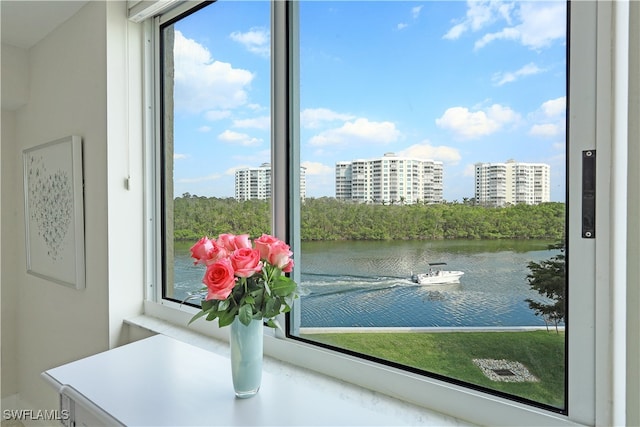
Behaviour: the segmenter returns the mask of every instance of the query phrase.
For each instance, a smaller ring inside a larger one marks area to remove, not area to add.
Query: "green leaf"
[[[200,311],[194,315],[188,323],[188,325],[189,325],[196,320],[202,317],[206,314],[208,313],[208,311],[202,310]]]
[[[280,328],[280,326],[279,324],[275,319],[271,318],[266,321],[266,325],[269,327],[274,328]]]
[[[229,311],[226,311],[220,314],[218,319],[218,323],[220,327],[224,327],[230,325],[233,321],[237,312],[235,308]]]
[[[214,307],[219,301],[215,300],[203,300],[201,303],[202,310],[204,311],[208,311]]]
[[[253,317],[253,311],[251,305],[246,304],[240,307],[238,314],[240,322],[247,326],[249,325]]]
[[[274,281],[271,285],[271,291],[274,295],[283,296],[287,296],[291,294],[295,291],[297,286],[295,282],[291,278],[284,276],[280,276],[274,280]]]
[[[218,307],[218,311],[225,311],[230,305],[230,300],[228,299],[224,299],[226,300],[219,301]]]
[[[207,321],[213,321],[217,316],[218,318],[219,313],[218,311],[210,310],[206,318]]]
[[[248,294],[255,298],[259,297],[262,293],[262,287],[258,288],[249,292]]]
[[[271,318],[278,315],[280,311],[281,302],[278,296],[274,298],[269,298],[266,302],[264,310],[264,317],[269,318]]]

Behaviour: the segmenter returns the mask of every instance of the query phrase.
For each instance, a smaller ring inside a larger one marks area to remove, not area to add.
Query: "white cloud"
[[[560,1],[508,2],[485,0],[480,1],[468,0],[466,16],[452,24],[454,24],[443,37],[444,39],[455,40],[459,38],[466,32],[479,32],[502,22],[502,29],[485,33],[475,42],[475,48],[479,49],[496,40],[514,40],[531,49],[537,50],[548,46],[556,40],[565,39],[566,17],[565,3]]]
[[[467,25],[463,23],[461,23],[452,27],[443,37],[444,39],[455,40],[461,37],[461,36],[467,29]]]
[[[456,23],[442,38],[453,40],[457,39],[464,33],[468,31],[476,32],[502,18],[509,23],[511,22],[511,12],[513,8],[513,3],[507,3],[495,1],[491,1],[483,0],[484,1],[469,0],[467,3],[467,10],[465,18]]]
[[[531,115],[531,121],[534,122],[529,131],[529,135],[548,138],[564,136],[566,127],[565,117],[566,111],[566,97],[560,97],[544,102],[539,109]]]
[[[475,42],[474,47],[476,50],[482,48],[488,44],[496,40],[517,40],[520,38],[520,34],[518,30],[514,28],[506,28],[498,32],[485,34],[484,36]]]
[[[418,19],[420,15],[421,11],[423,7],[421,4],[420,6],[416,6],[411,8],[410,13],[411,13],[411,17],[414,21]],[[399,31],[409,27],[410,24],[409,24],[405,22],[402,22],[397,24],[396,29],[399,30]]]
[[[416,6],[411,9],[411,14],[414,19],[416,19],[418,18],[423,7],[423,5],[419,5],[421,6]]]
[[[326,165],[319,162],[306,161],[301,163],[301,167],[302,166],[306,168],[306,175],[319,175],[334,174],[334,168]]]
[[[211,131],[211,127],[209,126],[203,125],[205,126],[200,126],[198,129],[199,132],[206,133]]]
[[[355,116],[347,114],[338,113],[325,108],[317,108],[315,109],[305,109],[300,114],[301,125],[302,127],[311,129],[320,127],[327,122],[353,120]]]
[[[496,73],[492,79],[497,86],[500,86],[505,84],[514,82],[521,77],[538,74],[545,71],[533,63],[529,63],[518,70],[514,72]]]
[[[554,137],[559,135],[563,131],[558,124],[545,123],[547,124],[536,124],[531,127],[529,134],[533,136],[550,137]]]
[[[537,49],[548,46],[555,40],[566,38],[566,2],[542,2],[522,3],[520,9],[520,15],[522,19],[522,23],[517,27],[521,35],[521,40],[522,44],[533,49]]]
[[[191,156],[184,154],[174,153],[174,157],[173,155],[174,160],[185,159]]]
[[[512,27],[507,27],[497,32],[485,34],[481,39],[476,42],[475,48],[479,49],[496,40],[514,40],[518,41],[523,45],[531,49],[538,50],[552,44],[556,40],[566,38],[566,17],[565,6],[563,2],[523,2],[518,4],[519,8],[516,14],[519,19],[519,24]]]
[[[446,110],[442,117],[436,119],[437,126],[451,131],[459,137],[465,139],[471,139],[489,135],[501,130],[504,126],[517,123],[520,119],[520,115],[509,108],[498,104],[494,104],[484,110],[472,111],[465,107],[453,107]]]
[[[257,146],[261,144],[262,140],[258,138],[250,137],[249,135],[228,130],[226,130],[217,136],[220,141],[236,145],[245,146]]]
[[[244,33],[238,32],[234,32],[230,35],[231,39],[241,44],[249,51],[264,57],[268,57],[270,54],[270,34],[267,28],[260,27],[255,27]]]
[[[227,110],[210,110],[212,111],[208,111],[204,114],[206,119],[211,121],[215,121],[230,117],[231,115],[231,111]]]
[[[397,153],[401,156],[441,161],[448,164],[455,165],[460,161],[461,157],[459,150],[453,147],[441,146],[432,146],[428,141],[424,141],[420,144],[415,144]]]
[[[250,128],[264,130],[270,130],[270,116],[264,116],[260,117],[247,119],[239,119],[233,121],[233,126],[240,128]]]
[[[175,109],[196,113],[208,110],[229,109],[236,108],[248,102],[247,88],[254,78],[252,73],[244,69],[233,68],[231,64],[213,60],[210,53],[206,48],[195,41],[184,37],[180,31],[175,31],[174,52]]]
[[[547,101],[542,104],[541,109],[545,116],[550,117],[564,116],[566,112],[566,97],[563,96],[552,100]]]
[[[401,134],[396,128],[394,123],[386,121],[384,122],[373,122],[363,118],[359,118],[354,121],[347,122],[341,127],[328,130],[314,136],[310,140],[310,145],[317,146],[322,146],[348,144],[350,145],[361,144],[387,144],[398,140]]]

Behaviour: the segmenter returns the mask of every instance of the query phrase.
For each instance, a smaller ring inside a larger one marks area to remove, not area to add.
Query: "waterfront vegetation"
[[[565,216],[565,203],[552,202],[535,205],[517,205],[497,208],[473,205],[467,201],[463,203],[421,204],[405,205],[401,203],[391,204],[362,204],[340,201],[334,198],[307,198],[301,206],[301,240],[306,241],[368,240],[431,240],[454,239],[534,239],[559,240],[564,236]],[[239,202],[232,198],[214,198],[185,194],[174,200],[174,236],[176,240],[194,241],[205,235],[214,236],[224,232],[247,233],[254,238],[270,231],[270,202],[257,200]]]
[[[548,331],[506,332],[447,332],[429,333],[375,332],[306,334],[304,338],[447,377],[483,388],[497,391],[558,408],[565,408],[565,333],[552,329]],[[309,245],[332,245],[360,241],[397,241],[437,241],[441,244],[467,239],[464,245],[482,247],[482,251],[504,244],[512,251],[515,240],[528,247],[532,242],[559,242],[563,240],[565,228],[565,204],[555,202],[536,205],[517,205],[498,208],[475,205],[469,201],[437,204],[360,204],[341,201],[331,198],[309,198],[301,206],[301,239]],[[186,194],[174,200],[174,237],[185,249],[203,236],[216,236],[224,232],[247,233],[254,238],[271,231],[270,202],[254,200],[239,202],[232,198],[213,198]],[[504,382],[491,380],[473,363],[473,359],[502,359],[523,363],[539,382]],[[556,278],[553,283],[564,290],[564,271],[556,277],[556,272],[548,272],[547,262],[529,263],[531,288],[550,298],[545,285],[548,274]]]
[[[387,333],[383,332],[371,333],[330,333],[301,335],[305,338],[357,352],[459,380],[464,382],[510,394],[556,407],[564,407],[565,337],[563,332],[527,331],[523,332],[449,332],[427,333]],[[489,380],[473,362],[473,359],[503,359],[522,363],[540,381],[534,382],[505,382]]]

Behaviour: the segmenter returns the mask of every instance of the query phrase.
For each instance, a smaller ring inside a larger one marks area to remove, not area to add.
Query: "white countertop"
[[[42,376],[61,392],[75,398],[78,415],[88,409],[93,413],[106,413],[121,424],[129,426],[145,426],[254,425],[258,426],[341,425],[357,426],[398,425],[398,415],[354,404],[339,393],[331,393],[324,387],[314,387],[311,382],[297,381],[295,377],[264,372],[261,389],[257,395],[249,399],[235,399],[231,378],[229,358],[163,335],[157,335],[45,371]],[[83,425],[80,419],[76,424]]]

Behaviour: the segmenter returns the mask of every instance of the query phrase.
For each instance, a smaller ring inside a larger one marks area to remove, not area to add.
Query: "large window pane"
[[[300,2],[300,125],[301,163],[306,172],[306,198],[301,207],[302,256],[297,264],[305,291],[292,331],[301,339],[485,390],[562,412],[566,411],[565,392],[565,199],[567,2],[558,1],[540,2],[340,2]],[[445,274],[437,270],[464,272],[455,281],[442,283]],[[417,283],[421,273],[428,284]]]
[[[161,26],[162,98],[163,166],[164,251],[165,263],[163,297],[181,301],[191,292],[202,289],[202,269],[194,267],[188,249],[202,236],[217,237],[220,233],[250,234],[252,238],[270,232],[270,195],[271,191],[270,148],[270,11],[268,2],[235,2],[221,0]]]
[[[411,370],[565,412],[565,212],[566,2],[300,2],[300,182],[302,254],[295,261],[304,291],[292,330],[297,338]],[[202,270],[193,266],[187,250],[200,236],[224,233],[248,233],[253,237],[270,232],[271,195],[287,189],[271,187],[270,144],[270,117],[269,3],[219,1],[161,26],[163,172],[164,297],[178,301],[201,287]],[[465,273],[452,283],[438,283],[445,273],[428,275],[440,269]]]

